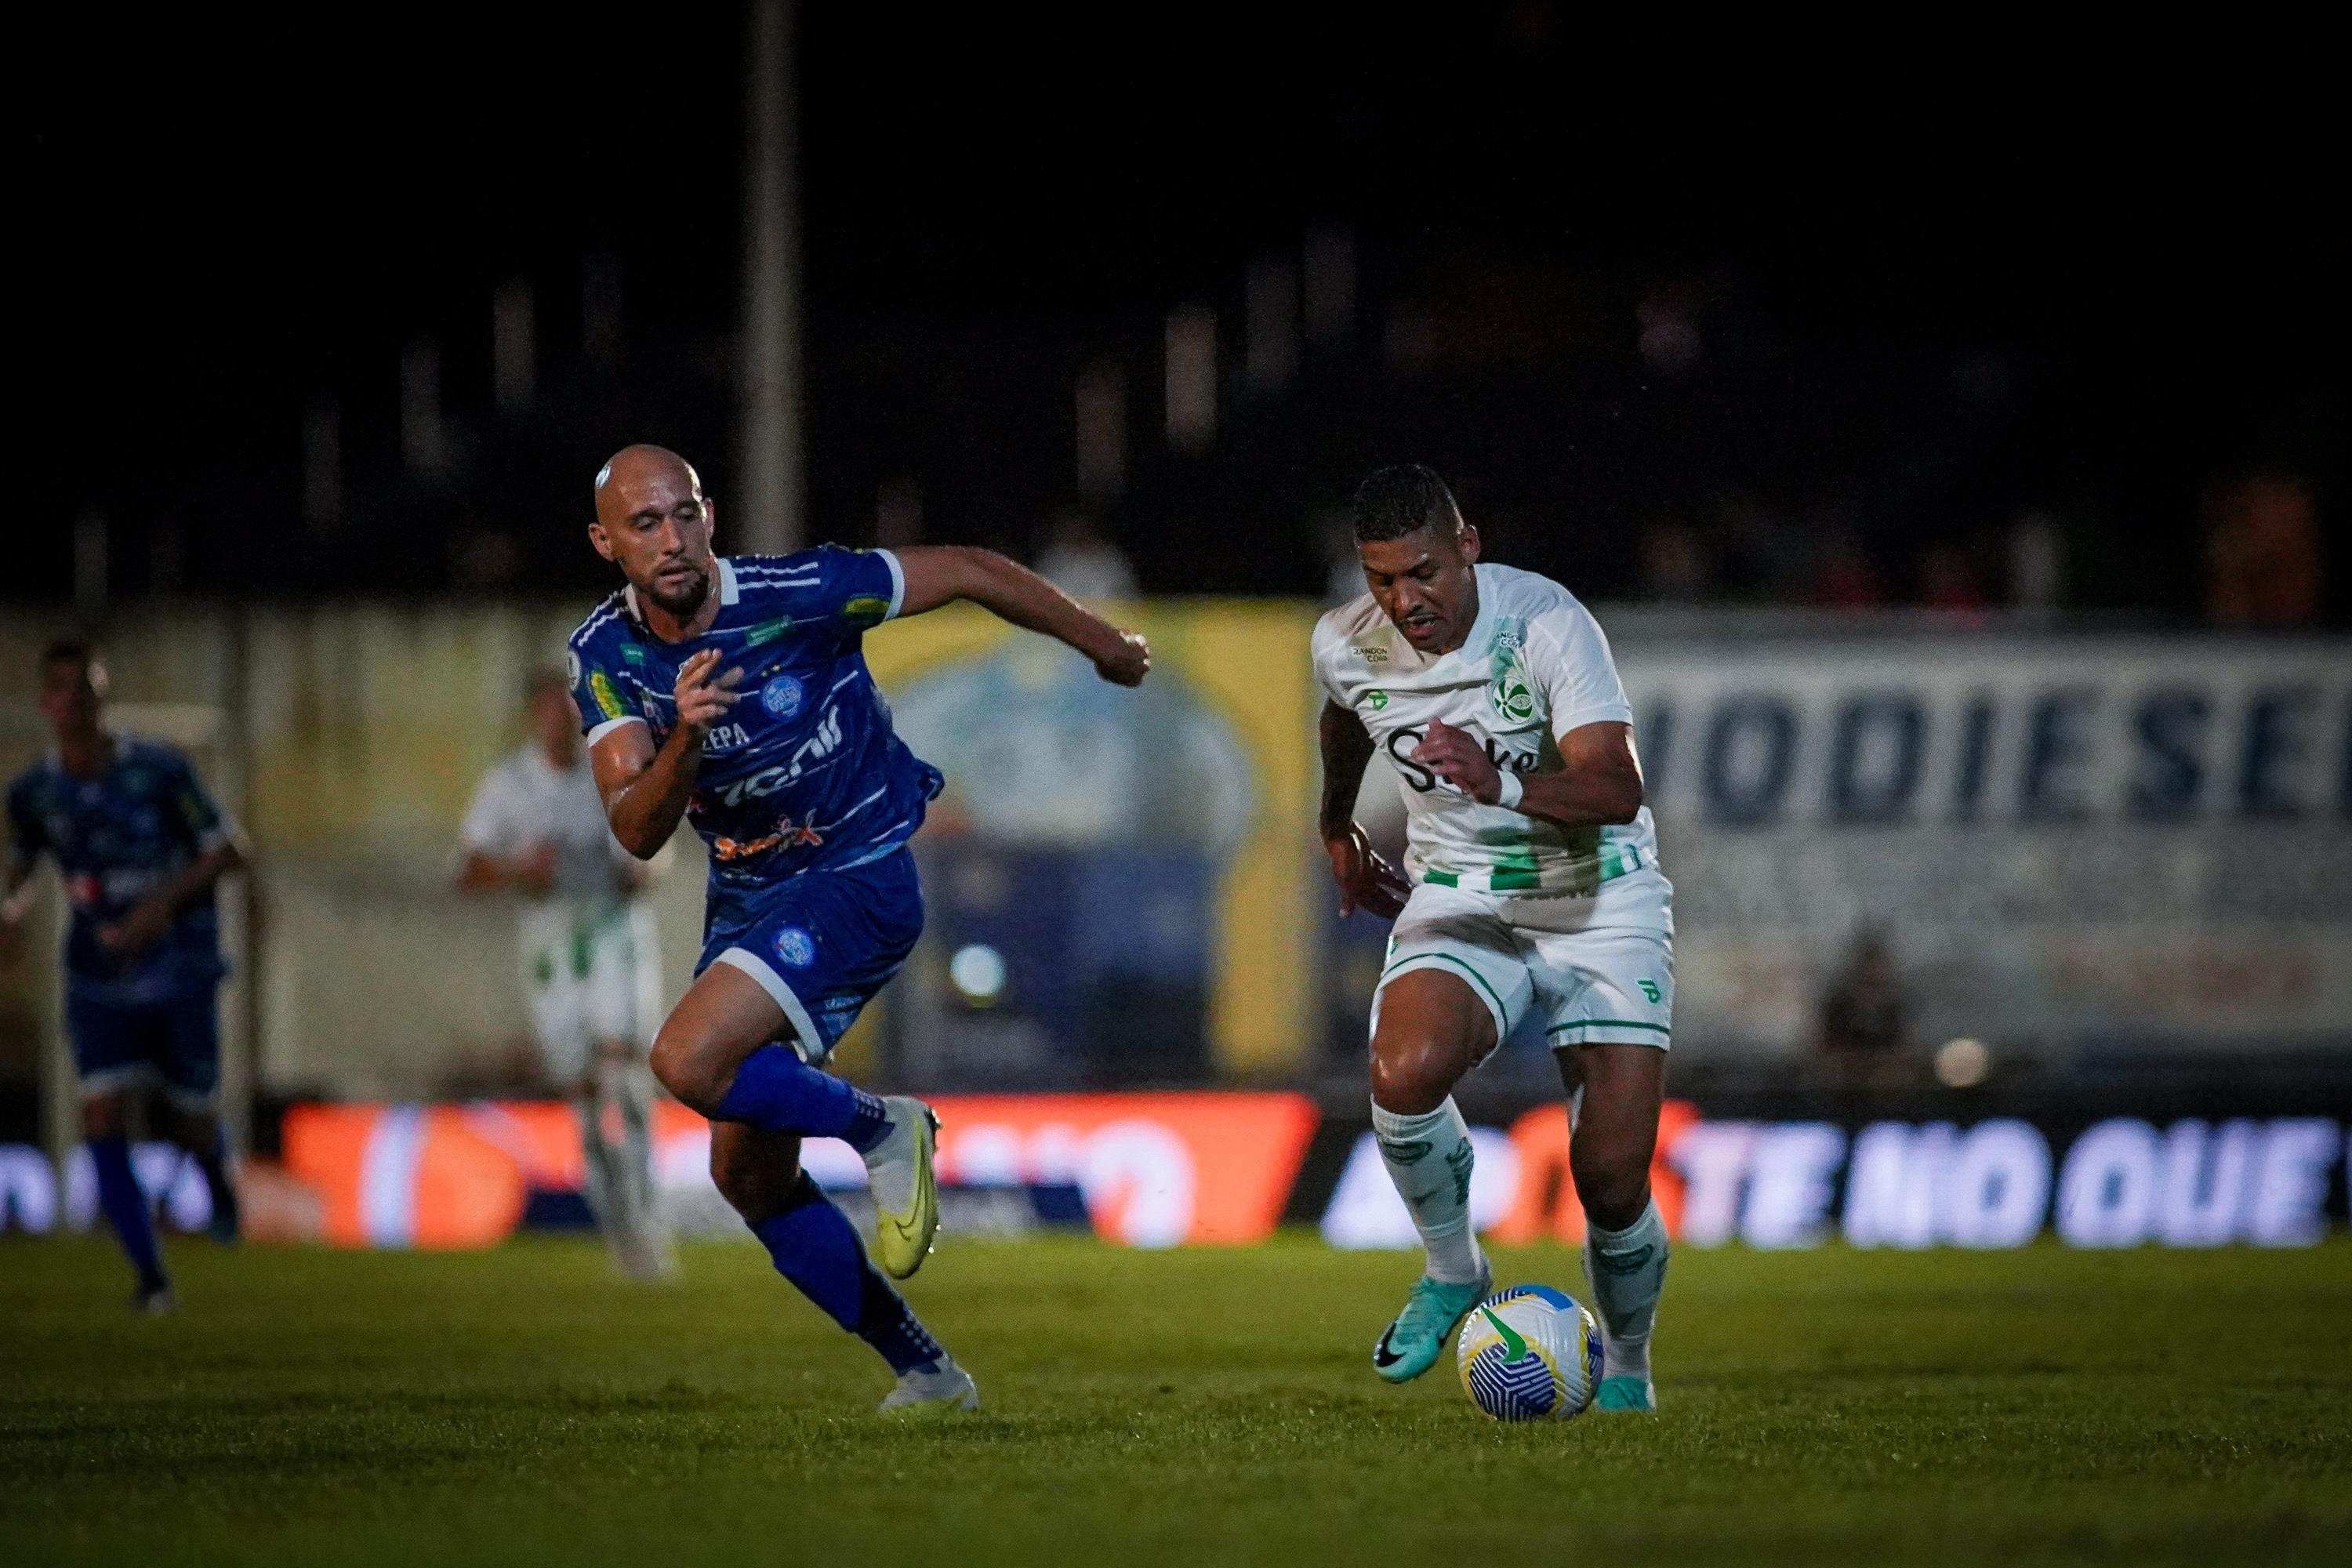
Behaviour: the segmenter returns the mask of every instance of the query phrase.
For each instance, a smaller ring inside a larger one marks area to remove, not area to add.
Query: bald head
[[[694,619],[708,597],[717,569],[710,543],[715,512],[692,466],[676,453],[658,446],[640,444],[622,448],[598,471],[594,489],[595,519],[589,531],[592,543],[601,555],[618,565],[645,605],[683,623]]]
[[[606,517],[609,504],[623,504],[657,479],[693,493],[700,494],[699,474],[682,457],[667,448],[654,444],[634,444],[619,450],[599,469],[594,481],[595,504],[600,521]]]

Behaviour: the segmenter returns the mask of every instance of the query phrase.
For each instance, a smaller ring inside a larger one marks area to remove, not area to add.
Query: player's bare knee
[[[731,1069],[721,1064],[700,1032],[681,1026],[674,1019],[659,1032],[649,1056],[650,1069],[669,1093],[698,1112],[709,1115],[724,1097],[732,1077]]]
[[[1371,1056],[1372,1099],[1381,1109],[1399,1114],[1421,1114],[1437,1109],[1450,1092],[1454,1079],[1451,1065],[1455,1054],[1447,1050],[1443,1043],[1417,1032],[1384,1034],[1374,1041]]]

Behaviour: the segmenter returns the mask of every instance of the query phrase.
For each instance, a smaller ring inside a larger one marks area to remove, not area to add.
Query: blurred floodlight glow
[[[1938,1079],[1948,1088],[1967,1088],[1981,1084],[1989,1074],[1991,1062],[1990,1052],[1981,1040],[1965,1037],[1952,1039],[1937,1049],[1934,1058],[1934,1070]]]
[[[1006,980],[1006,966],[1001,954],[992,946],[973,942],[958,950],[950,960],[950,980],[962,999],[972,1007],[991,1006],[1001,997]]]

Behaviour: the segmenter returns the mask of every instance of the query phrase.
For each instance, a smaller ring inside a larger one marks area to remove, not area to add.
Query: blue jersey
[[[633,588],[612,595],[573,634],[569,642],[572,690],[591,745],[622,724],[645,722],[658,745],[676,726],[675,684],[680,666],[706,647],[721,651],[717,673],[740,668],[742,699],[709,732],[686,816],[709,849],[710,913],[756,901],[760,891],[807,869],[843,870],[877,861],[910,839],[942,783],[940,772],[914,756],[894,732],[887,706],[861,656],[862,635],[898,612],[904,593],[901,569],[891,552],[824,547],[784,556],[740,556],[718,560],[719,615],[704,635],[672,644],[655,636],[639,615]]]
[[[99,941],[98,930],[119,921],[151,892],[173,879],[200,856],[229,841],[231,827],[180,751],[160,742],[118,733],[111,763],[100,777],[85,781],[70,773],[53,752],[14,781],[7,798],[14,861],[26,868],[45,855],[58,866],[71,913],[64,960],[70,989],[79,994],[118,1002],[143,1002],[215,984],[224,973],[214,895],[209,890],[183,911],[163,937],[139,955],[120,961]]]

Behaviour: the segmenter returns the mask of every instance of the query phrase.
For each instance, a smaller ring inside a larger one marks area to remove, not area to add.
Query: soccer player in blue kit
[[[145,1197],[133,1175],[126,1131],[131,1093],[143,1087],[159,1087],[170,1109],[171,1137],[195,1161],[210,1190],[215,1239],[234,1242],[239,1219],[215,1107],[218,1080],[217,986],[224,974],[214,893],[219,879],[245,862],[239,837],[181,752],[166,744],[111,731],[104,722],[107,672],[92,647],[76,638],[51,643],[41,656],[39,705],[53,734],[53,750],[15,780],[6,795],[12,847],[0,896],[0,928],[16,929],[29,908],[31,878],[41,857],[55,861],[71,910],[66,950],[66,1018],[79,1077],[84,1131],[92,1157],[101,1210],[137,1273],[135,1302],[144,1311],[167,1310],[173,1300]]]
[[[671,1094],[711,1121],[711,1175],[791,1283],[885,1358],[899,1380],[881,1406],[885,1415],[976,1409],[976,1386],[867,1259],[855,1229],[799,1166],[803,1137],[840,1137],[865,1157],[876,1206],[882,1269],[902,1279],[920,1267],[938,1221],[931,1163],[936,1120],[919,1100],[876,1097],[819,1069],[836,1041],[916,945],[923,916],[909,841],[943,780],[898,740],[860,651],[863,635],[884,621],[964,600],[1069,645],[1114,684],[1136,686],[1150,668],[1145,641],[1096,616],[1035,574],[988,551],[942,546],[856,552],[829,546],[782,556],[714,556],[715,510],[690,465],[660,447],[630,446],[597,474],[591,543],[626,580],[570,638],[572,684],[613,833],[633,854],[650,858],[687,818],[709,851],[705,938],[695,981],[656,1035],[650,1064]]]

